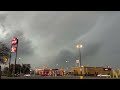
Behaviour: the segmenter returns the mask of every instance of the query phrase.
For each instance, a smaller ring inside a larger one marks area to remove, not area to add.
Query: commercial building
[[[37,75],[44,76],[63,76],[64,74],[64,70],[62,69],[36,69],[35,71]]]
[[[83,66],[81,67],[72,67],[72,71],[74,75],[78,75],[91,76],[97,76],[99,74],[103,74],[112,75],[112,68],[106,67],[108,68],[100,67],[89,67]]]

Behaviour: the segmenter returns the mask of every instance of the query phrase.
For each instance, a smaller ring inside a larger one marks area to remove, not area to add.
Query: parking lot
[[[36,76],[32,75],[34,76],[24,77],[26,76],[16,77],[6,77],[4,76],[0,79],[120,79],[120,76],[119,78],[113,77],[115,78],[111,77],[112,78],[108,77],[110,78],[105,77],[101,77],[87,76],[82,76],[84,77],[76,76],[55,76],[57,77],[53,76],[42,76],[34,75]]]

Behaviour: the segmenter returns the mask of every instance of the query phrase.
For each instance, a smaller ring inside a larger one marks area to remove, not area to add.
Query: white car
[[[29,77],[30,75],[31,74],[26,74],[23,76]]]
[[[99,74],[96,76],[101,77],[111,77],[111,75],[103,74]]]

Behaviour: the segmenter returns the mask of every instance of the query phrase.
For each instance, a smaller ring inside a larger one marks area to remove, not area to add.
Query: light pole
[[[56,65],[58,69],[58,64],[56,64]]]
[[[80,48],[84,47],[80,44],[76,46],[79,50],[79,52],[80,58],[79,56],[80,62],[80,68],[81,66],[81,52]]]
[[[36,69],[35,65],[34,68],[34,74],[35,76]]]
[[[67,65],[67,71],[68,69],[68,64]],[[70,62],[68,61],[65,62],[68,63]]]
[[[21,58],[19,58],[18,65],[20,62]]]
[[[10,68],[11,64],[11,55],[12,43],[11,46],[10,51],[9,55],[10,53],[9,64],[9,72],[10,74],[10,70],[11,66]]]
[[[15,63],[15,70],[14,74],[16,75],[16,65],[17,57],[18,45],[18,40],[19,39],[15,38],[17,42],[16,52]]]
[[[21,67],[22,65],[20,63],[21,58],[19,58],[18,64],[20,64],[20,76],[21,74]]]

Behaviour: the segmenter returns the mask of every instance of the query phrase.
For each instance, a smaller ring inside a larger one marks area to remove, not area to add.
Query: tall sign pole
[[[10,50],[10,54],[9,65],[9,72],[10,74],[10,70],[11,66],[10,68],[11,60],[11,52]],[[11,45],[11,50],[12,48],[12,43]]]
[[[9,63],[10,65],[11,57],[11,53],[16,53],[15,62],[14,70],[14,74],[16,74],[16,67],[17,55],[18,44],[18,40],[15,36],[14,38],[11,42],[11,48],[10,59]]]
[[[0,80],[1,78],[1,73],[2,75],[1,70],[1,64],[0,67]]]
[[[16,66],[17,56],[18,44],[18,39],[16,37],[17,42],[16,47],[16,52],[15,63],[15,75],[16,73]]]

